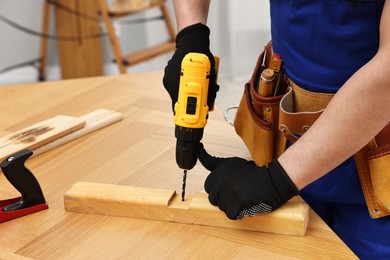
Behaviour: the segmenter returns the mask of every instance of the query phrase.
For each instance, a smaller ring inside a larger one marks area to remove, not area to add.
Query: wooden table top
[[[175,149],[174,126],[170,100],[162,85],[162,71],[137,74],[69,80],[4,87],[0,87],[1,104],[0,135],[4,135],[59,114],[81,116],[102,107],[123,113],[124,120],[80,138],[67,144],[28,160],[26,165],[34,174],[40,183],[50,209],[0,224],[0,258],[65,259],[169,259],[195,258],[242,259],[252,258],[273,259],[277,258],[290,259],[357,259],[354,255],[315,213],[311,212],[306,236],[301,237],[155,221],[65,212],[63,202],[63,195],[76,181],[82,181],[181,190],[182,172],[175,163]],[[203,141],[210,153],[217,156],[239,156],[248,158],[249,154],[231,126],[225,122],[220,111],[210,113],[210,118],[205,130]],[[187,193],[203,192],[203,181],[208,173],[199,163],[187,176]],[[19,192],[0,174],[0,200],[19,196]]]

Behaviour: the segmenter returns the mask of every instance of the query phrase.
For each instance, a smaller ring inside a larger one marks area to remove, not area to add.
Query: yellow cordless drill
[[[182,59],[178,99],[174,107],[175,113],[174,119],[175,125],[175,137],[177,138],[176,149],[176,161],[179,167],[184,170],[182,192],[182,201],[184,201],[187,172],[195,166],[198,158],[198,147],[203,135],[203,131],[207,121],[209,109],[207,103],[209,82],[211,66],[208,58],[205,54],[197,53],[189,53]],[[219,58],[215,56],[216,70],[217,70]]]

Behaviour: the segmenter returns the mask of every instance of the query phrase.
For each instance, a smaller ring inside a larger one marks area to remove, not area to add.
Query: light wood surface
[[[175,259],[197,258],[222,259],[256,257],[260,258],[325,259],[357,259],[332,231],[311,211],[306,235],[302,237],[193,225],[127,218],[66,212],[64,208],[63,196],[77,181],[124,185],[173,190],[181,190],[182,172],[175,163],[175,148],[174,125],[170,99],[162,85],[162,71],[147,73],[40,83],[0,88],[0,110],[1,133],[9,133],[43,120],[61,114],[78,117],[100,108],[105,108],[123,113],[123,120],[28,160],[26,164],[39,181],[50,209],[0,224],[0,251],[36,259]],[[224,121],[221,112],[217,110],[211,113],[204,134],[203,142],[210,153],[217,156],[239,156],[248,158],[249,154],[231,126]],[[208,173],[199,163],[187,175],[187,194],[203,192],[203,184]],[[7,199],[19,195],[4,177],[0,174],[0,199]]]
[[[277,210],[269,214],[259,215],[252,217],[246,217],[239,221],[233,221],[228,219],[225,214],[216,207],[210,204],[206,193],[198,193],[187,197],[184,203],[174,190],[145,188],[121,185],[105,184],[86,182],[77,182],[73,186],[64,196],[64,202],[66,211],[90,214],[97,214],[121,217],[166,221],[170,222],[201,225],[253,231],[259,231],[300,236],[305,236],[309,215],[309,208],[307,204],[302,201],[290,201]]]

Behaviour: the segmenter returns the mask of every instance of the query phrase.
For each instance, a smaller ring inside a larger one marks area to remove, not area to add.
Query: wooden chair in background
[[[62,35],[78,37],[80,41],[57,41],[57,45],[61,69],[62,79],[71,78],[86,77],[103,75],[103,62],[101,50],[102,43],[100,38],[83,40],[85,37],[100,33],[99,15],[102,19],[111,44],[116,63],[121,74],[125,74],[128,67],[174,50],[175,48],[175,37],[176,33],[167,7],[164,0],[115,0],[114,5],[108,6],[107,0],[51,0],[53,1],[45,0],[43,8],[42,27],[42,34],[49,35],[50,11],[50,4],[66,6],[66,8],[95,19],[83,19],[69,12],[66,12],[60,8],[55,8],[56,33]],[[115,33],[113,23],[116,19],[145,11],[152,8],[159,8],[166,26],[169,39],[165,42],[156,45],[151,47],[146,47],[138,51],[128,54],[123,54],[119,41]],[[41,41],[40,53],[41,61],[39,65],[39,74],[38,79],[42,81],[46,80],[47,46],[48,40],[45,36]]]
[[[122,74],[126,73],[126,68],[130,66],[174,50],[175,48],[175,37],[176,33],[167,7],[164,0],[116,0],[112,6],[108,6],[106,0],[100,0],[100,15],[102,16],[108,35],[119,71]],[[129,54],[123,54],[119,41],[115,33],[113,22],[116,19],[138,13],[145,11],[152,8],[159,8],[166,26],[169,37],[169,40],[161,43],[154,46],[145,48]]]
[[[46,79],[46,73],[47,53],[47,45],[48,41],[45,37],[41,39],[40,48],[40,60],[41,58],[38,68],[38,80],[41,81],[45,81]],[[42,27],[41,32],[44,34],[48,34],[49,32],[50,9],[50,4],[46,1],[45,0],[43,4],[42,21]]]

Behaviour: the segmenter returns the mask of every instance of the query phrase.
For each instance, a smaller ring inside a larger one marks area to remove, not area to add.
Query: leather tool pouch
[[[320,115],[332,98],[334,94],[315,93],[304,90],[285,77],[282,88],[281,95],[270,97],[264,97],[257,94],[255,86],[261,72],[261,65],[264,59],[267,66],[272,53],[271,41],[259,56],[255,69],[249,82],[245,84],[244,92],[239,105],[234,121],[235,130],[244,142],[257,166],[266,165],[285,151],[287,140],[294,142],[305,133]],[[373,140],[360,151],[355,154],[355,158],[360,180],[371,218],[379,218],[390,215],[390,122]]]
[[[374,139],[361,150],[355,154],[355,159],[360,181],[371,218],[379,218],[390,215],[390,124],[388,124]],[[279,129],[283,132],[289,141],[294,142],[310,128],[310,127],[321,114],[333,96],[333,94],[314,93],[302,89],[291,81],[286,95],[281,99],[280,108]]]
[[[271,43],[268,43],[259,57],[255,69],[249,82],[245,84],[244,92],[235,116],[234,122],[234,126],[237,133],[242,139],[247,147],[253,159],[258,166],[266,165],[281,154],[285,150],[286,144],[286,140],[283,135],[278,129],[279,109],[279,104],[284,94],[270,97],[265,97],[258,95],[256,90],[255,85],[258,80],[261,73],[261,66],[264,58],[266,66],[269,64],[269,60],[272,54],[272,48]],[[285,86],[281,86],[282,90],[281,93],[285,92]]]
[[[280,108],[279,130],[284,134],[287,139],[293,143],[298,140],[299,137],[305,133],[321,114],[334,95],[332,94],[316,93],[305,90],[301,88],[293,82],[288,80],[289,88],[281,101]]]
[[[355,155],[356,164],[359,172],[359,176],[363,191],[367,204],[371,218],[379,218],[390,215],[390,123],[385,126],[385,127],[373,140]]]

